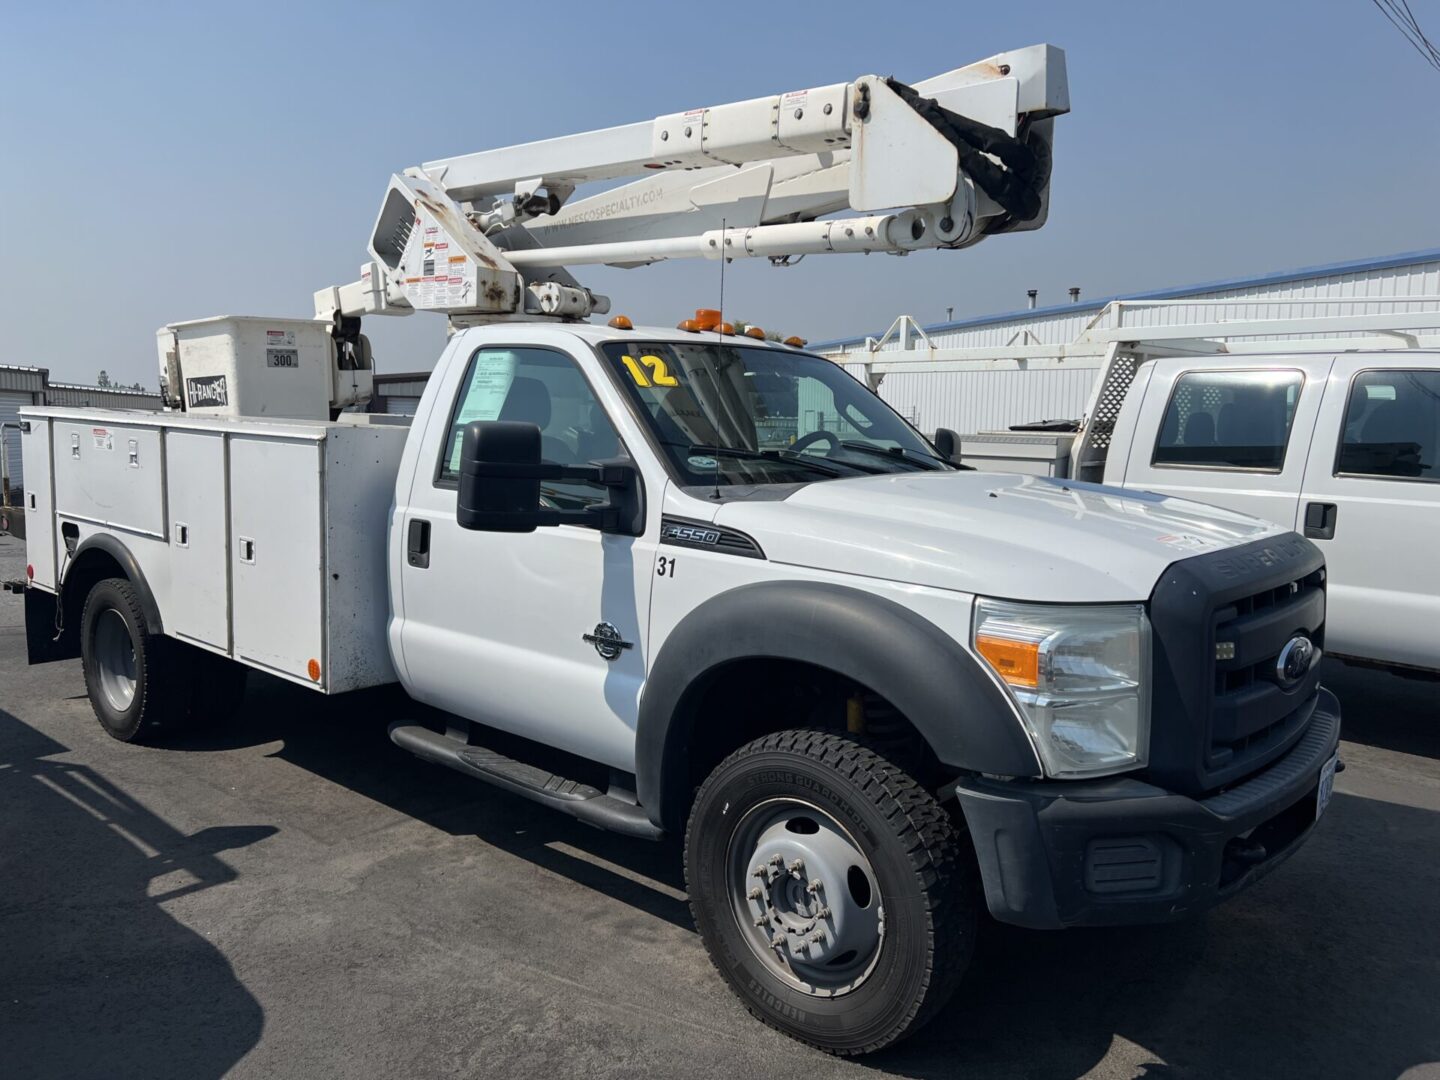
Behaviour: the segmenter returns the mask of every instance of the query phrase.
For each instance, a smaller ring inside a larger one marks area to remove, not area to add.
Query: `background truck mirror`
[[[577,525],[625,535],[639,535],[643,530],[643,502],[639,472],[629,461],[608,461],[584,465],[565,465],[541,460],[541,432],[534,423],[507,421],[476,421],[468,425],[463,433],[457,503],[457,523],[464,529],[503,532],[530,532],[539,527]],[[579,481],[605,486],[610,492],[607,503],[578,510],[555,510],[541,507],[541,484],[545,481]]]
[[[940,428],[936,431],[934,446],[945,459],[955,464],[960,464],[961,449],[960,436],[952,429]]]

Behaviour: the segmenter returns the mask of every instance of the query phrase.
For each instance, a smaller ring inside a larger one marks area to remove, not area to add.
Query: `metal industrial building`
[[[1440,252],[1439,248],[1391,256],[1031,309],[922,327],[904,315],[879,337],[834,340],[811,345],[878,389],[890,404],[925,433],[944,427],[963,432],[1002,429],[1014,424],[1047,419],[1078,419],[1084,412],[1103,360],[1095,355],[1066,356],[1063,347],[1087,332],[1116,327],[1120,318],[1143,339],[1145,327],[1275,319],[1302,320],[1331,316],[1440,312]],[[1258,336],[1250,338],[1215,336],[1217,340],[1263,340]],[[1416,325],[1436,326],[1434,315]]]
[[[0,437],[0,478],[7,481],[12,491],[23,489],[23,473],[20,453],[19,408],[32,405],[43,405],[155,410],[162,408],[160,394],[130,389],[50,382],[47,368],[0,365]]]

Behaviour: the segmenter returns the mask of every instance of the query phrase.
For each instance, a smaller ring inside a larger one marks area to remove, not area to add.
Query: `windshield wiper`
[[[845,476],[843,471],[793,452],[786,454],[779,450],[751,450],[740,448],[695,444],[668,441],[664,444],[686,450],[693,454],[730,457],[745,460],[758,460],[785,465],[793,464],[805,467],[829,477]]]
[[[844,448],[916,466],[921,469],[932,470],[942,470],[945,464],[939,459],[919,451],[914,451],[904,447],[887,448],[856,441],[843,441],[839,444]],[[911,458],[904,455],[917,454],[917,458]]]

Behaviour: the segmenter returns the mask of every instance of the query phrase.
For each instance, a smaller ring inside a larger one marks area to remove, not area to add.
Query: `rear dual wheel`
[[[947,1001],[970,959],[979,908],[977,874],[952,820],[934,797],[898,766],[855,738],[832,732],[802,730],[777,733],[748,744],[725,760],[700,788],[686,833],[686,872],[694,917],[713,962],[752,1014],[798,1039],[833,1053],[856,1054],[877,1050],[918,1029]]]
[[[193,720],[213,721],[228,718],[242,700],[246,669],[237,663],[149,631],[136,589],[126,578],[107,578],[94,585],[86,599],[81,624],[81,654],[88,695],[101,728],[122,742],[147,742],[162,730],[177,728]]]

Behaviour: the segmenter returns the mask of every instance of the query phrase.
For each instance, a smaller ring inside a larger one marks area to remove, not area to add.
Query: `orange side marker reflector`
[[[308,661],[307,668],[308,674],[312,681],[319,683],[321,675],[321,669],[318,659],[312,658]]]
[[[1038,687],[1038,669],[1039,647],[1037,643],[981,634],[976,637],[976,648],[1002,679],[1009,685],[1030,688]]]

